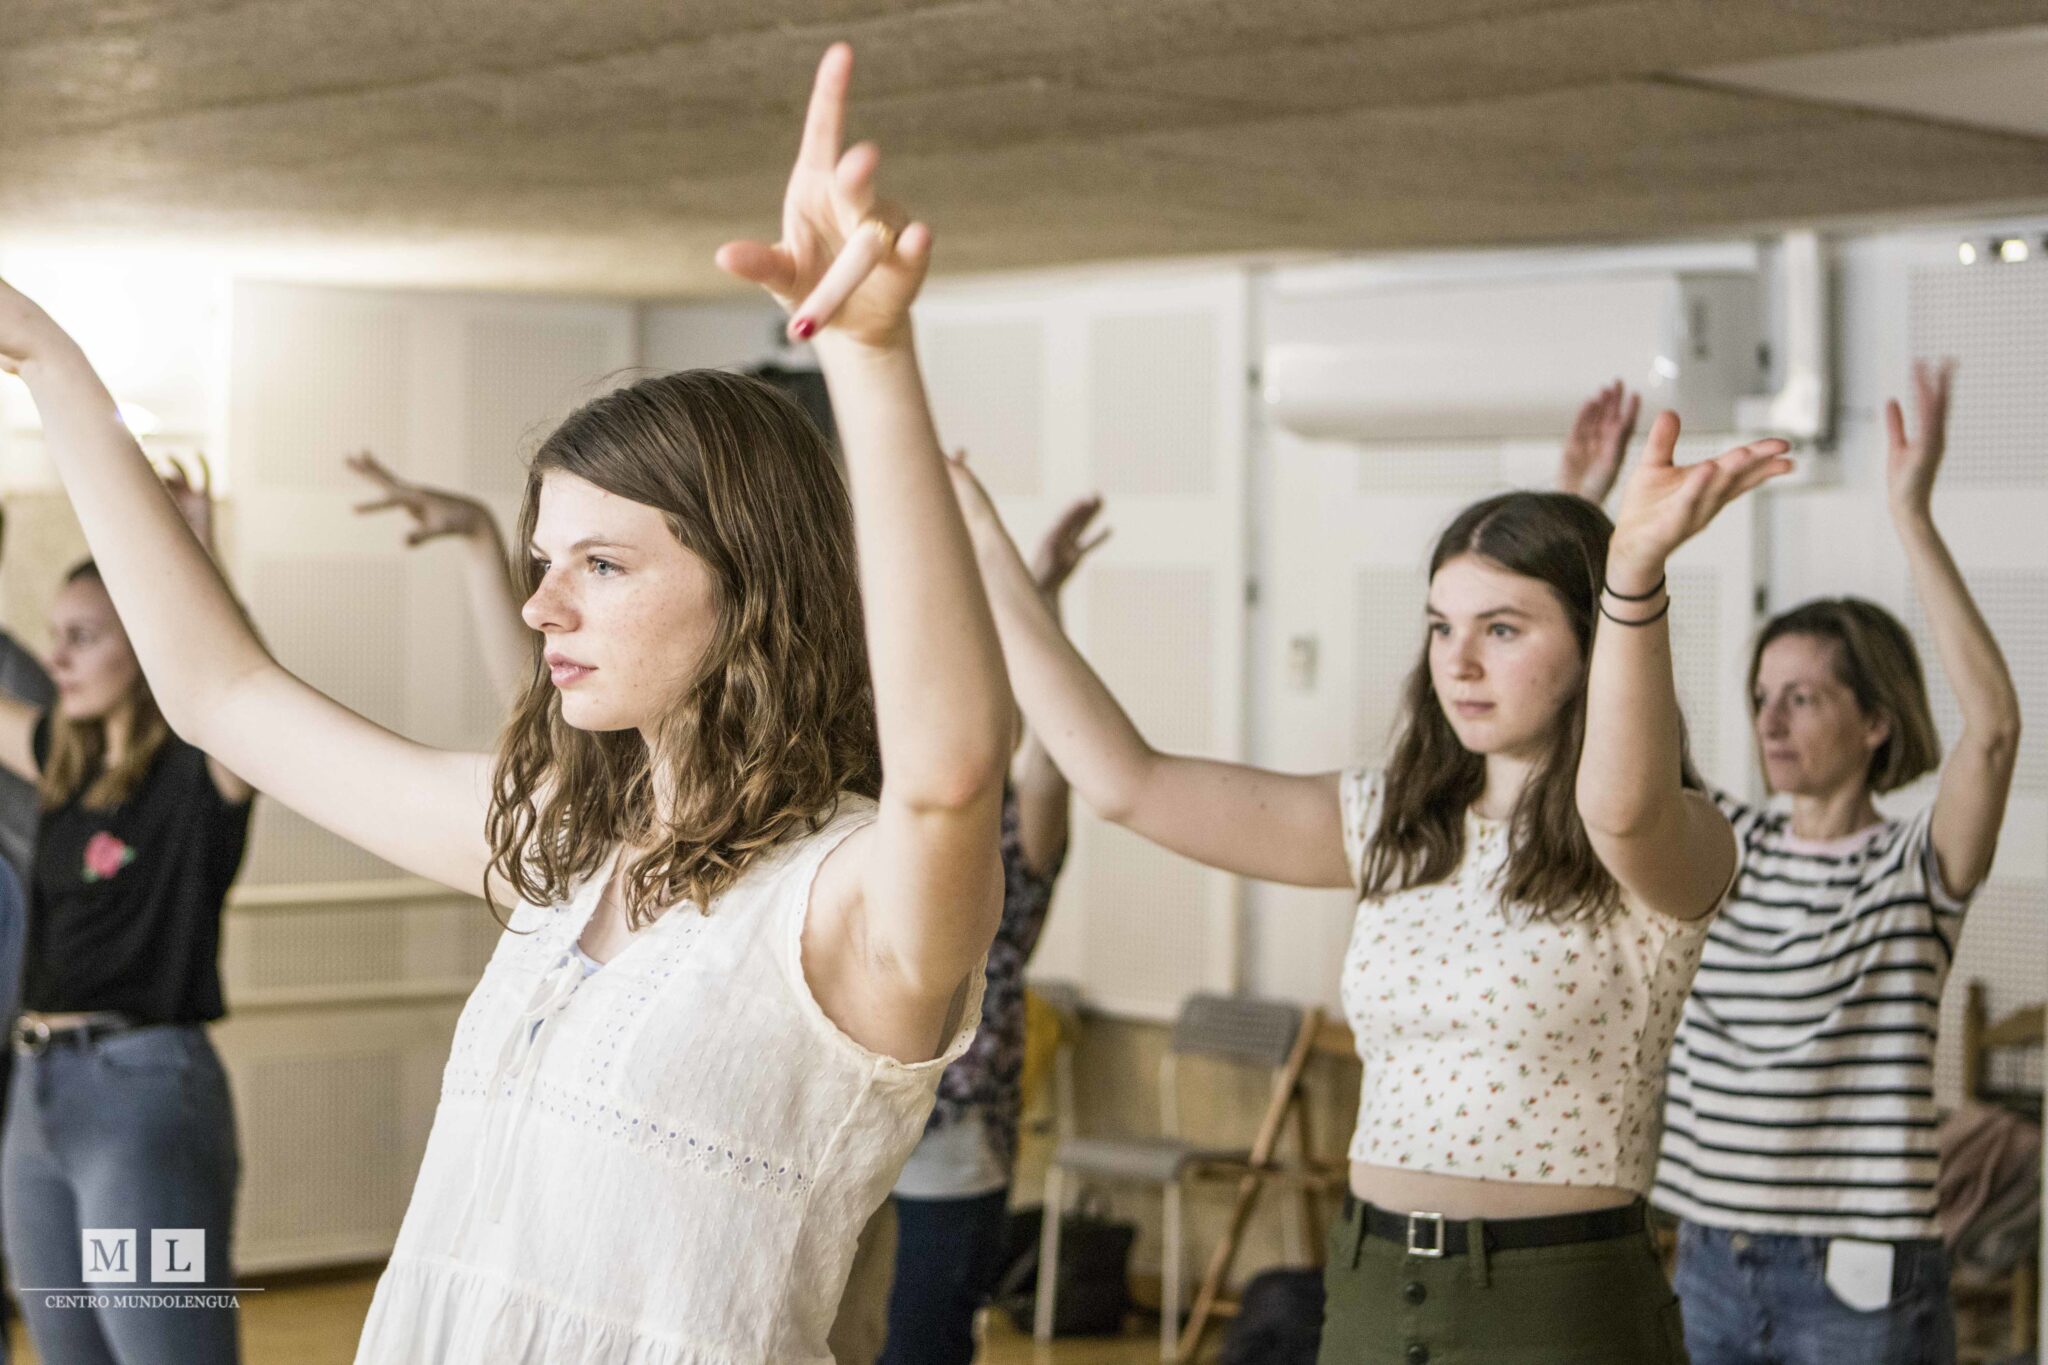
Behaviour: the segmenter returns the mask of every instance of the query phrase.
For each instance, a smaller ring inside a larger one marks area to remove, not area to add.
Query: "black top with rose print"
[[[34,853],[22,1005],[37,1012],[116,1011],[146,1025],[212,1022],[225,1014],[217,964],[222,904],[243,858],[251,804],[227,802],[214,784],[204,753],[172,736],[166,738],[137,789],[115,809],[88,810],[78,797],[41,812]],[[34,755],[40,768],[49,753],[51,719],[46,712],[34,731]]]

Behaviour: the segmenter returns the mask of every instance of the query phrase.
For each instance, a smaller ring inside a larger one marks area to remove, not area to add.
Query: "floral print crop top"
[[[1500,888],[1508,856],[1508,827],[1467,812],[1465,857],[1451,879],[1359,902],[1342,976],[1342,999],[1364,1068],[1360,1112],[1348,1156],[1355,1162],[1440,1174],[1542,1184],[1601,1186],[1648,1193],[1657,1158],[1666,1060],[1712,916],[1689,922],[1630,906],[1603,924],[1555,923],[1502,904]],[[1345,772],[1340,787],[1347,860],[1358,885],[1383,792],[1383,773],[1361,769]]]

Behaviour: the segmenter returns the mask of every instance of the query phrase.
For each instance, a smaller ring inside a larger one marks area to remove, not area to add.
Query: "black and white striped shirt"
[[[1842,840],[1818,843],[1793,837],[1788,815],[1716,795],[1738,838],[1742,866],[1734,889],[1712,927],[1670,1057],[1663,1146],[1653,1198],[1660,1207],[1698,1223],[1757,1232],[1895,1240],[1936,1238],[1934,1056],[1939,1003],[1966,905],[1942,887],[1930,839],[1931,808]]]

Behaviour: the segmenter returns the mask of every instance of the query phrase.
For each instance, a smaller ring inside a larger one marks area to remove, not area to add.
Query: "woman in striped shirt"
[[[1693,1365],[1942,1365],[1956,1354],[1946,1263],[1936,1227],[1933,1068],[1939,1001],[1968,898],[1989,872],[2013,773],[2020,725],[2017,695],[1999,649],[1932,520],[1929,495],[1943,455],[1951,367],[1916,366],[1917,429],[1910,437],[1898,403],[1887,405],[1889,509],[1963,722],[1931,808],[1905,820],[1883,817],[1872,801],[1938,767],[1941,756],[1920,664],[1906,630],[1885,610],[1856,598],[1812,601],[1768,623],[1749,670],[1756,731],[1769,790],[1792,798],[1788,812],[1719,797],[1742,847],[1738,884],[1712,929],[1670,1059],[1665,1137],[1654,1202],[1681,1218],[1677,1281]]]

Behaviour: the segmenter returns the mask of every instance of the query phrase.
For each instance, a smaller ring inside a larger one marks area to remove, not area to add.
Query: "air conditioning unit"
[[[1266,409],[1277,426],[1305,438],[1371,443],[1426,440],[1558,438],[1591,392],[1618,377],[1643,393],[1646,412],[1674,407],[1690,431],[1735,431],[1738,400],[1764,392],[1765,317],[1759,280],[1749,273],[1663,273],[1376,287],[1352,294],[1329,340],[1274,343],[1263,355],[1262,386]]]

